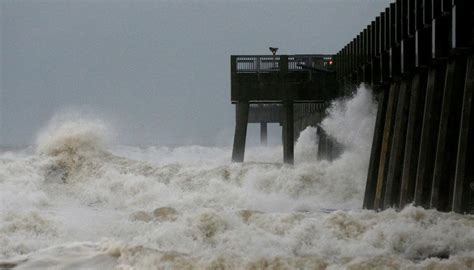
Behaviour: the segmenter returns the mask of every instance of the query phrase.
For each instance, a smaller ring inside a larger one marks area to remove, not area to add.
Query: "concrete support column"
[[[400,86],[399,82],[393,82],[390,87],[388,95],[388,100],[387,109],[385,117],[384,129],[381,150],[378,173],[377,177],[377,181],[374,204],[374,209],[381,209],[383,206],[385,190],[385,185],[388,171],[388,167],[390,155],[391,148],[390,148],[393,135],[393,130],[396,112],[397,100],[398,102],[399,86]]]
[[[377,96],[378,106],[373,138],[367,178],[364,199],[363,208],[370,209],[374,208],[375,193],[377,181],[377,177],[379,168],[379,162],[380,158],[384,127],[386,110],[387,106],[388,94],[383,89]]]
[[[267,132],[267,123],[265,122],[261,122],[260,125],[260,141],[262,145],[266,146],[267,144],[267,137],[268,139]]]
[[[246,138],[248,121],[249,111],[249,103],[246,101],[241,101],[236,104],[236,124],[235,129],[233,149],[232,156],[232,162],[244,162],[244,157]]]
[[[440,118],[435,159],[435,163],[432,184],[430,207],[443,211],[447,211],[451,210],[452,192],[453,192],[459,131],[461,114],[462,102],[466,72],[466,57],[460,57],[449,60],[447,67]]]
[[[415,188],[414,201],[416,205],[428,207],[429,205],[431,189],[436,150],[441,102],[443,91],[445,76],[446,64],[438,64],[437,66],[430,68],[428,74],[426,94],[423,118],[422,132],[421,137],[416,181]]]
[[[474,113],[473,109],[474,83],[474,55],[472,55],[468,58],[463,99],[461,118],[459,140],[458,146],[456,168],[452,206],[452,210],[459,213],[472,212],[472,205],[474,198],[473,189],[474,175],[474,167],[472,163],[474,159]],[[471,209],[467,206],[471,203]]]
[[[421,133],[425,100],[426,83],[427,75],[426,70],[421,70],[412,78],[409,114],[408,119],[406,139],[404,155],[403,168],[401,180],[401,186],[399,206],[401,208],[413,201],[419,152],[419,148],[421,137]]]
[[[283,104],[284,110],[283,133],[283,147],[284,163],[289,164],[294,164],[294,117],[293,102],[288,101]]]
[[[401,180],[406,137],[406,131],[408,119],[410,96],[411,79],[406,78],[401,81],[397,107],[393,133],[387,177],[385,188],[384,204],[384,208],[395,207],[399,206],[399,201],[401,184]]]

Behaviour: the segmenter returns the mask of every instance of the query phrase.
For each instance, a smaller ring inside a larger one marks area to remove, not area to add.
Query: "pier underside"
[[[311,55],[307,56],[231,56],[231,99],[236,107],[236,124],[232,160],[236,162],[243,162],[244,158],[247,128],[248,123],[259,123],[261,128],[261,143],[266,145],[267,137],[267,123],[279,123],[282,127],[283,155],[283,161],[288,164],[294,164],[294,142],[298,137],[300,132],[308,126],[317,126],[326,107],[327,101],[337,96],[337,85],[334,72],[329,70],[330,66],[331,56]],[[331,149],[326,135],[321,142],[327,146],[321,148],[321,157],[332,156],[325,153]]]

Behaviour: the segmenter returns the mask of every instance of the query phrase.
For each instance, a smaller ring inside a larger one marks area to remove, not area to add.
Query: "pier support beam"
[[[447,211],[451,209],[452,192],[453,192],[459,132],[462,102],[466,72],[466,60],[464,56],[449,60],[447,67],[445,81],[443,97],[440,117],[434,168],[431,194],[430,207],[443,211]]]
[[[284,109],[283,134],[283,147],[284,163],[289,164],[294,164],[294,115],[293,102],[288,101],[283,104]]]
[[[375,192],[377,183],[377,179],[379,167],[379,163],[381,151],[386,111],[387,107],[388,94],[383,89],[377,96],[378,106],[373,138],[367,178],[364,199],[363,208],[368,209],[374,209]]]
[[[393,135],[391,146],[390,156],[387,177],[385,187],[384,204],[384,208],[395,207],[399,205],[399,201],[401,181],[402,170],[406,138],[406,132],[408,117],[410,97],[410,91],[411,81],[408,77],[401,81],[395,119]]]
[[[417,205],[427,207],[429,206],[435,158],[437,141],[441,102],[445,78],[446,63],[439,63],[437,66],[430,68],[428,75],[423,121],[417,172],[416,182],[415,186],[414,203]]]
[[[319,124],[317,128],[318,144],[318,151],[317,156],[319,160],[328,159],[329,149],[329,144],[328,137],[326,133],[320,125]]]
[[[266,146],[267,144],[267,123],[265,122],[261,122],[260,125],[260,140],[261,144]]]
[[[474,83],[474,55],[471,55],[468,60],[466,73],[461,116],[460,131],[457,156],[456,168],[452,206],[452,210],[459,213],[464,213],[472,209],[468,209],[469,202],[472,203],[473,196],[472,185],[474,181],[474,166],[471,164],[474,159],[474,113],[473,109]]]
[[[235,129],[233,149],[232,156],[232,162],[244,162],[244,157],[246,138],[248,122],[249,110],[249,103],[246,101],[241,101],[236,104],[236,124]]]
[[[384,129],[381,150],[378,173],[377,177],[377,181],[374,204],[374,209],[381,209],[383,206],[385,190],[385,186],[391,149],[390,148],[393,135],[393,130],[394,124],[399,91],[400,82],[393,82],[390,87],[388,95],[388,100],[387,109],[385,117]]]
[[[425,100],[426,83],[427,75],[426,70],[420,69],[412,80],[411,89],[410,104],[407,128],[402,175],[399,207],[402,208],[413,201],[417,169],[420,142],[423,119],[423,115]]]

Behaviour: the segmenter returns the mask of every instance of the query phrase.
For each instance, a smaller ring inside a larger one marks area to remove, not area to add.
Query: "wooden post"
[[[466,61],[464,56],[449,60],[446,72],[445,83],[441,111],[439,125],[435,161],[431,194],[430,207],[445,211],[451,210],[450,199],[452,200],[452,191],[453,191],[459,131],[464,84],[466,73]]]
[[[377,181],[374,204],[374,209],[381,209],[383,205],[385,190],[385,186],[388,169],[389,160],[390,156],[390,150],[391,142],[393,135],[393,129],[395,117],[396,107],[398,98],[399,86],[399,82],[393,82],[390,87],[388,101],[387,109],[385,117],[383,140],[382,141],[381,151]]]
[[[317,155],[319,160],[328,159],[328,140],[326,132],[324,131],[320,125],[317,126],[318,144],[318,151]]]
[[[407,204],[413,202],[419,152],[419,148],[423,119],[423,115],[425,100],[426,83],[427,75],[425,69],[419,69],[417,74],[415,74],[412,80],[411,91],[409,114],[408,119],[406,141],[405,145],[403,169],[401,183],[400,202],[398,207],[402,208]]]
[[[423,7],[422,1],[416,1],[416,19],[417,25],[416,23],[415,44],[415,64],[417,67],[421,67],[429,65],[431,61],[432,47],[432,41],[431,36],[432,32],[431,25],[430,26],[431,21],[424,21],[423,11],[427,11]]]
[[[284,157],[284,163],[289,164],[294,164],[294,121],[293,102],[287,101],[283,103],[284,108],[284,112],[283,133],[283,137],[284,143],[283,147]]]
[[[368,174],[366,184],[363,206],[363,208],[369,209],[373,209],[374,207],[375,194],[377,182],[377,178],[379,169],[379,163],[383,136],[385,120],[385,116],[387,107],[387,100],[388,100],[386,91],[382,90],[378,95],[378,104],[376,120],[371,150],[371,154],[369,163]]]
[[[379,73],[380,77],[380,81],[382,84],[386,84],[389,78],[390,68],[389,64],[390,59],[388,50],[389,50],[388,42],[389,38],[389,9],[387,8],[384,13],[381,14],[379,38],[380,62],[379,60],[380,65],[380,69]]]
[[[472,164],[472,160],[474,160],[474,114],[473,110],[474,80],[474,55],[471,55],[468,60],[463,98],[458,149],[456,167],[455,179],[452,206],[452,210],[459,213],[463,213],[468,211],[469,193],[471,196],[472,201],[472,185],[474,177],[474,167]]]
[[[380,40],[380,29],[381,25],[380,16],[378,16],[375,21],[373,32],[372,48],[374,57],[372,60],[371,69],[372,80],[371,84],[374,86],[376,85],[380,85],[381,80],[380,73]],[[387,100],[387,97],[385,97],[385,100]]]
[[[430,198],[432,175],[433,177],[434,162],[436,150],[436,146],[438,131],[438,127],[440,111],[445,75],[446,63],[441,63],[434,67],[430,68],[428,75],[423,121],[417,172],[414,199],[415,204],[428,207]]]
[[[248,121],[249,109],[249,105],[248,101],[241,101],[236,104],[236,124],[235,129],[233,149],[232,156],[232,162],[244,162],[244,157],[246,138]]]
[[[396,5],[396,3],[392,3],[390,6],[389,19],[390,28],[389,29],[389,47],[390,45],[389,54],[389,73],[391,78],[398,77],[401,73],[401,50],[399,42],[399,38],[400,34],[397,32],[400,32],[400,26],[396,24],[400,23],[400,19],[397,20],[397,18],[400,14],[397,11],[399,5]]]
[[[265,122],[261,122],[260,125],[260,141],[262,145],[267,145],[267,123]]]
[[[401,179],[406,137],[406,132],[408,117],[410,97],[410,89],[411,79],[405,78],[401,82],[396,113],[396,117],[394,125],[393,137],[391,147],[388,171],[385,190],[384,203],[384,208],[390,208],[388,207],[398,206],[399,202]]]

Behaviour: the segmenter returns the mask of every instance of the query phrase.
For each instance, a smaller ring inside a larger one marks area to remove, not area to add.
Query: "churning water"
[[[323,124],[324,128],[344,146],[345,150],[339,158],[331,162],[316,160],[315,128],[308,128],[302,133],[296,145],[296,163],[294,167],[281,165],[281,147],[259,147],[248,149],[245,164],[230,164],[230,149],[194,146],[137,148],[112,146],[107,143],[109,128],[102,121],[79,119],[56,119],[39,134],[36,147],[20,151],[4,152],[0,155],[0,268],[29,269],[330,269],[399,269],[474,269],[474,217],[408,207],[401,211],[387,210],[379,213],[361,209],[376,107],[369,90],[361,87],[352,98],[335,102]]]

